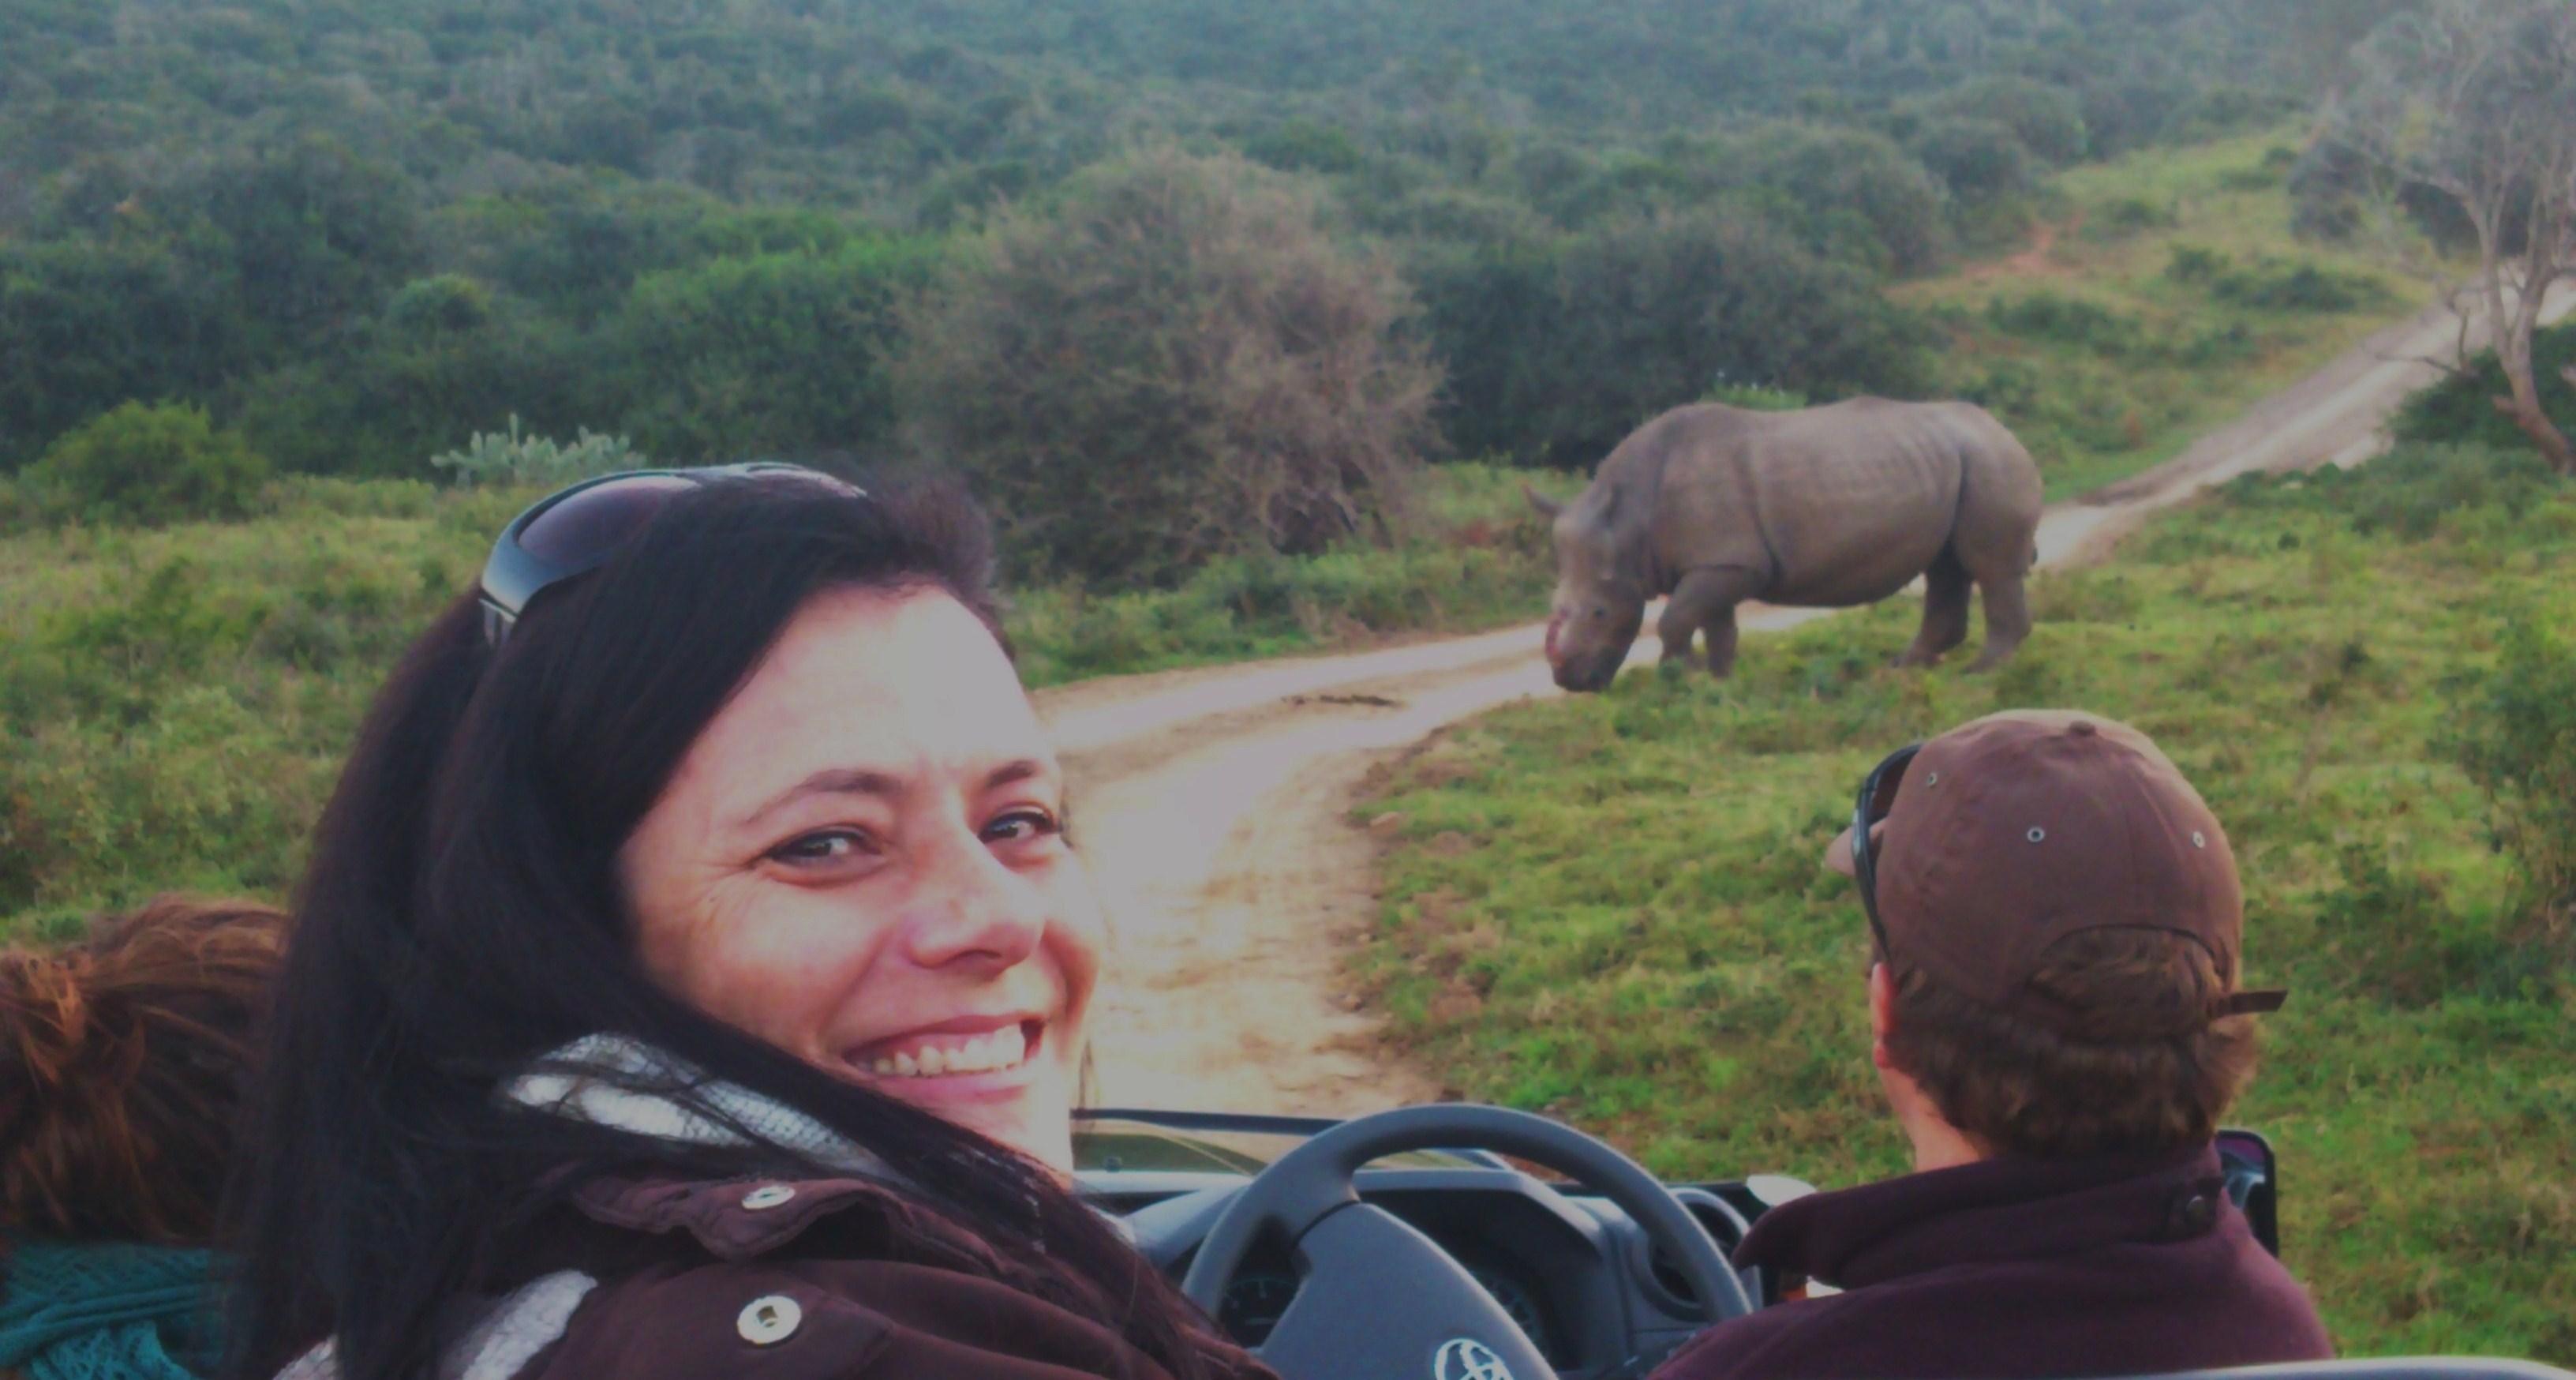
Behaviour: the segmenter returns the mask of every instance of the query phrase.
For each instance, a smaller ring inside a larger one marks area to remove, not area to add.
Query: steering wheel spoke
[[[1413,1365],[1383,1373],[1436,1378],[1444,1346],[1453,1348],[1451,1380],[1505,1380],[1489,1370],[1486,1355],[1500,1361],[1512,1380],[1547,1380],[1555,1374],[1534,1343],[1480,1284],[1434,1241],[1393,1214],[1362,1202],[1328,1212],[1298,1239],[1294,1253],[1301,1288],[1259,1353],[1265,1362],[1288,1377],[1375,1373],[1352,1368],[1353,1357],[1414,1358]],[[1485,1348],[1483,1353],[1451,1345],[1461,1341]],[[1462,1357],[1478,1361],[1471,1371],[1459,1369]]]

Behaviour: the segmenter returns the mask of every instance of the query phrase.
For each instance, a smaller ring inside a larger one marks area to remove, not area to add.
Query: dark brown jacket
[[[1168,1374],[1116,1334],[1042,1298],[1048,1285],[1010,1267],[974,1236],[877,1182],[857,1179],[707,1182],[647,1178],[596,1182],[576,1195],[575,1208],[529,1241],[521,1270],[532,1281],[467,1333],[449,1367],[535,1380],[704,1380],[708,1377],[858,1380],[1073,1380],[1077,1376],[1168,1380]],[[1276,1380],[1258,1363],[1212,1336],[1202,1345],[1212,1373],[1238,1380]]]
[[[2157,1154],[2114,1154],[2063,1160],[2004,1159],[1917,1174],[1787,1203],[1760,1218],[1736,1254],[1737,1263],[1820,1279],[1847,1292],[1779,1305],[1710,1329],[1659,1370],[1655,1380],[1908,1380],[2001,1380],[2142,1374],[2332,1357],[2330,1341],[2308,1296],[2252,1236],[2249,1225],[2225,1194],[2214,1147]]]

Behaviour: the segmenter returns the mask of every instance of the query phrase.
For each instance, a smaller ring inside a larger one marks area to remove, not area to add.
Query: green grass
[[[2516,612],[2545,630],[2576,627],[2576,489],[2536,475],[2528,461],[2415,450],[2350,476],[2250,481],[2149,529],[2114,566],[2041,580],[2038,631],[2019,657],[1991,675],[1885,669],[1913,629],[1907,600],[1749,641],[1732,683],[1632,672],[1607,693],[1508,708],[1444,736],[1392,774],[1362,813],[1395,813],[1381,928],[1359,961],[1402,1042],[1466,1096],[1550,1111],[1614,1138],[1666,1176],[1784,1171],[1837,1187],[1899,1171],[1903,1153],[1866,1059],[1863,925],[1847,882],[1820,863],[1860,775],[1889,748],[2002,707],[2081,706],[2138,724],[2171,751],[2230,827],[2248,883],[2250,979],[2293,988],[2292,1005],[2266,1022],[2266,1068],[2231,1120],[2271,1133],[2284,1155],[2286,1253],[2348,1352],[2502,1352],[2576,1362],[2576,978],[2566,920],[2544,923],[2490,838],[2484,795],[2455,764],[2451,735],[2473,728],[2505,618]]]
[[[476,576],[493,535],[534,491],[437,489],[416,482],[291,480],[270,487],[259,514],[242,522],[24,531],[0,538],[0,933],[62,931],[84,913],[172,888],[281,897],[300,866],[304,841],[367,703],[406,643]],[[1357,547],[1309,558],[1222,561],[1177,590],[1103,595],[1044,588],[1021,592],[1008,620],[1028,681],[1037,686],[1095,675],[1356,645],[1416,631],[1476,629],[1535,615],[1551,576],[1543,527],[1521,501],[1517,473],[1464,464],[1434,470],[1423,483],[1412,537],[1388,547]],[[1532,476],[1564,492],[1562,476]]]
[[[1938,376],[1942,391],[1985,403],[2015,429],[2041,463],[2052,500],[2084,493],[2168,459],[2204,433],[2423,305],[2421,290],[2360,255],[2300,242],[2291,233],[2285,168],[2302,132],[2286,130],[2180,148],[2162,148],[2067,171],[2057,180],[2047,212],[2050,248],[1900,286],[1893,296],[1931,313],[1943,338]]]

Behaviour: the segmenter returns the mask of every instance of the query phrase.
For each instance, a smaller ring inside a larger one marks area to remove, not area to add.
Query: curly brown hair
[[[130,913],[102,917],[82,942],[55,949],[15,946],[0,952],[0,1229],[69,1238],[202,1246],[210,1237],[234,1139],[236,1115],[254,1036],[284,949],[285,915],[257,903],[161,897]]]
[[[2043,1157],[2172,1149],[2207,1140],[2254,1070],[2257,1037],[2250,1017],[2217,1015],[2234,984],[2210,950],[2191,936],[2162,929],[2115,927],[2073,933],[2046,949],[2030,983],[2069,1018],[2055,1029],[1968,998],[1913,968],[1897,975],[1894,1020],[1886,1041],[1893,1063],[1919,1084],[1950,1124],[1993,1150]]]

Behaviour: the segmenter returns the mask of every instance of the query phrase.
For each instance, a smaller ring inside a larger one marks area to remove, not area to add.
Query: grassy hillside
[[[2109,567],[2040,580],[2035,638],[1996,675],[1885,670],[1913,629],[1906,600],[1750,642],[1731,684],[1632,672],[1610,693],[1507,708],[1441,739],[1386,779],[1363,813],[1400,816],[1384,869],[1386,912],[1363,966],[1403,1041],[1466,1096],[1549,1110],[1616,1139],[1665,1175],[1782,1170],[1838,1187],[1899,1170],[1902,1149],[1869,1070],[1861,987],[1866,931],[1847,881],[1820,866],[1861,774],[1891,747],[2004,706],[2082,706],[2136,723],[2166,746],[2227,822],[2248,881],[2250,977],[2294,990],[2288,1010],[2266,1020],[2267,1063],[2233,1120],[2271,1133],[2284,1155],[2286,1252],[2348,1352],[2477,1351],[2576,1360],[2576,939],[2533,898],[2462,761],[2511,722],[2531,733],[2521,761],[2545,757],[2553,721],[2559,771],[2576,774],[2576,645],[2576,491],[2513,459],[2415,448],[2348,476],[2253,482],[2162,520]],[[2518,681],[2482,680],[2511,645]]]
[[[273,486],[252,519],[151,529],[73,528],[0,537],[0,935],[172,888],[282,895],[364,706],[408,639],[476,577],[493,535],[533,492],[435,489],[419,482],[297,479]],[[1422,629],[1474,629],[1534,615],[1550,576],[1542,528],[1520,499],[1520,475],[1465,464],[1434,471],[1423,489],[1418,533],[1387,548],[1357,547],[1305,559],[1221,560],[1175,590],[1109,594],[1048,587],[1020,592],[1009,619],[1025,677],[1039,686],[1090,675],[1346,646]]]
[[[2012,425],[2042,462],[2052,499],[2075,496],[2167,460],[2200,435],[2423,306],[2422,290],[2356,253],[2295,239],[2286,180],[2304,131],[2288,128],[2183,148],[2156,149],[2063,173],[2027,251],[1892,289],[1894,299],[1927,312],[1942,339],[1939,390],[1985,403]]]

